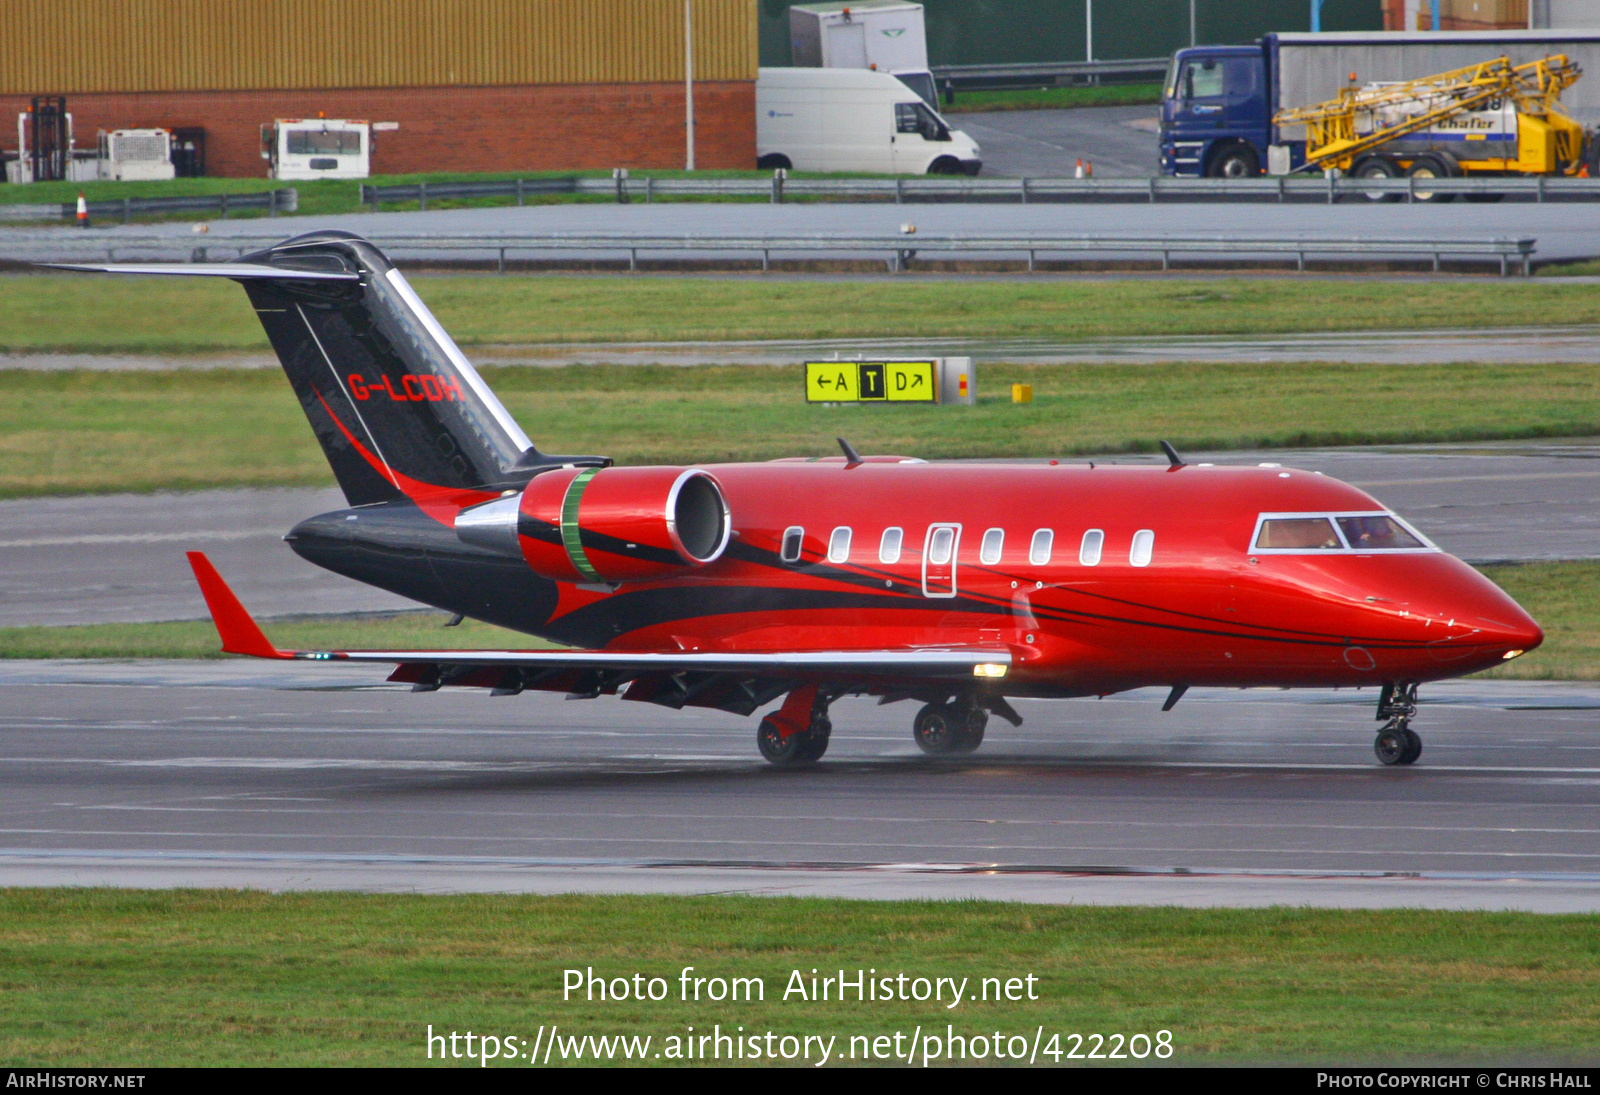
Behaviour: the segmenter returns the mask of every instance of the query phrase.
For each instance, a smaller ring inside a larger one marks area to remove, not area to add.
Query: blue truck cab
[[[1259,175],[1265,166],[1272,132],[1272,100],[1266,43],[1248,46],[1211,46],[1183,49],[1175,53],[1167,73],[1160,118],[1160,171],[1164,175],[1234,178]]]

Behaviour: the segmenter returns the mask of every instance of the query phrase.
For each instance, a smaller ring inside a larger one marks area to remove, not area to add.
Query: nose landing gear
[[[1408,726],[1417,709],[1416,694],[1418,685],[1414,682],[1385,683],[1378,703],[1376,718],[1389,720],[1378,732],[1374,745],[1375,754],[1383,765],[1410,765],[1421,756],[1422,744],[1420,736]]]

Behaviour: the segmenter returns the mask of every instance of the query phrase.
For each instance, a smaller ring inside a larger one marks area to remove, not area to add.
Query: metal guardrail
[[[1426,260],[1436,272],[1445,258],[1498,261],[1502,277],[1518,264],[1526,277],[1537,244],[1534,238],[1493,237],[1445,239],[1378,237],[1311,238],[1238,235],[1192,236],[1043,235],[687,236],[588,234],[414,236],[376,234],[369,237],[393,256],[485,252],[503,273],[509,257],[556,252],[593,252],[627,254],[629,271],[638,270],[641,256],[726,252],[759,254],[763,272],[770,269],[773,255],[883,254],[889,272],[904,272],[916,256],[1025,255],[1028,272],[1034,272],[1039,256],[1091,256],[1120,255],[1159,256],[1162,270],[1170,269],[1173,256],[1236,260],[1248,256],[1294,257],[1297,269],[1304,270],[1309,257]],[[92,241],[57,235],[52,240],[52,260],[62,260],[64,251],[81,259],[87,251],[112,261],[135,254],[185,252],[192,261],[209,261],[213,250],[246,253],[273,242],[261,237],[234,240],[212,238],[199,245],[193,238],[121,236]]]
[[[935,67],[931,70],[939,86],[1002,86],[1009,84],[1037,85],[1041,80],[1050,80],[1057,83],[1099,79],[1144,77],[1159,79],[1165,75],[1170,59],[1164,56],[1113,60],[942,66]]]
[[[519,205],[532,195],[569,194],[608,197],[622,203],[690,198],[762,199],[776,203],[792,200],[918,202],[1163,202],[1230,201],[1324,203],[1371,198],[1415,202],[1460,197],[1477,201],[1519,196],[1537,201],[1600,201],[1600,178],[1538,177],[1534,178],[1356,179],[1347,177],[1279,176],[1233,179],[1175,177],[1117,178],[976,178],[937,176],[906,178],[789,178],[776,173],[770,178],[594,178],[574,177],[361,187],[361,201],[376,210],[381,203],[419,203],[425,210],[430,199],[514,197]]]
[[[294,187],[247,193],[112,199],[86,202],[91,219],[119,216],[123,223],[130,223],[131,217],[138,214],[188,212],[218,212],[225,219],[231,211],[266,209],[270,217],[281,213],[292,214],[298,211],[298,191]],[[76,216],[76,200],[60,203],[60,217],[70,220]]]

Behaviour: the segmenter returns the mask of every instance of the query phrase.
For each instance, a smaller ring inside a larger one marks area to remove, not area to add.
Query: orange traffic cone
[[[1093,177],[1093,171],[1092,162],[1085,161],[1084,166],[1084,177],[1091,178]]]
[[[1074,178],[1081,179],[1085,177],[1084,161],[1081,158],[1077,159],[1074,174]]]
[[[87,203],[84,194],[80,192],[77,199],[76,216],[78,226],[82,228],[88,228],[90,225],[88,209]]]

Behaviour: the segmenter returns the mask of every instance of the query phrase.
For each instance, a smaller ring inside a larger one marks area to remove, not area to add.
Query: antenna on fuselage
[[[840,446],[847,460],[846,469],[852,468],[863,463],[862,457],[848,441],[841,437],[835,438]]]
[[[1175,685],[1172,686],[1167,699],[1164,703],[1161,709],[1164,713],[1173,709],[1188,689],[1188,685]]]
[[[1159,442],[1160,447],[1167,457],[1171,467],[1182,467],[1187,466],[1185,462],[1179,455],[1173,446],[1166,439]]]

